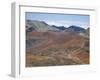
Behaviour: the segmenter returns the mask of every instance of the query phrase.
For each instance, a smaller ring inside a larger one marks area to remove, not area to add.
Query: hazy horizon
[[[72,25],[74,25],[82,27],[86,29],[86,28],[90,27],[90,16],[89,15],[85,15],[73,14],[59,14],[55,13],[57,14],[53,13],[38,13],[30,12],[26,12],[26,20],[35,20],[44,21],[48,24],[50,25],[63,26],[68,27]]]

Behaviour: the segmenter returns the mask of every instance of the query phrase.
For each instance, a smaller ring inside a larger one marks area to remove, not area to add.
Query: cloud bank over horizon
[[[40,13],[26,12],[26,20],[34,20],[45,21],[46,23],[50,25],[63,26],[68,27],[72,25],[74,25],[82,27],[86,29],[86,28],[90,27],[90,16],[88,15],[82,15],[76,14],[78,15],[74,14],[56,14],[50,13],[52,14],[48,13]]]
[[[86,29],[89,27],[91,27],[83,22],[77,21],[45,21],[47,24],[52,25],[61,26],[68,27],[74,25],[85,28]]]

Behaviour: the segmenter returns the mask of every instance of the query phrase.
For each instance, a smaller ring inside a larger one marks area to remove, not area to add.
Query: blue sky
[[[72,25],[80,26],[81,27],[86,28],[90,27],[90,16],[88,15],[82,15],[76,14],[78,15],[74,14],[57,14],[51,13],[53,14],[49,13],[40,13],[26,12],[26,20],[35,20],[44,21],[50,25],[52,25],[63,26],[68,27]]]

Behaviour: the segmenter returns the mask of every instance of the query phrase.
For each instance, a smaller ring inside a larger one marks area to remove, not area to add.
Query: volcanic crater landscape
[[[85,29],[81,27],[74,25],[72,25],[68,27],[52,25],[50,25],[43,21],[33,20],[26,20],[26,67],[30,67],[43,66],[52,66],[69,65],[79,65],[88,64],[90,63],[89,58],[89,28]]]

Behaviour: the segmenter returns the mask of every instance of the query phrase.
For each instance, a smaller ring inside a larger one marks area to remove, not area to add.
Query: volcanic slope
[[[26,65],[27,67],[34,66],[46,66],[63,65],[67,65],[84,64],[89,64],[89,39],[85,37],[80,35],[77,33],[69,31],[67,32],[61,32],[49,31],[41,32],[37,31],[33,31],[31,32],[30,32],[26,35],[28,36],[26,40]]]

